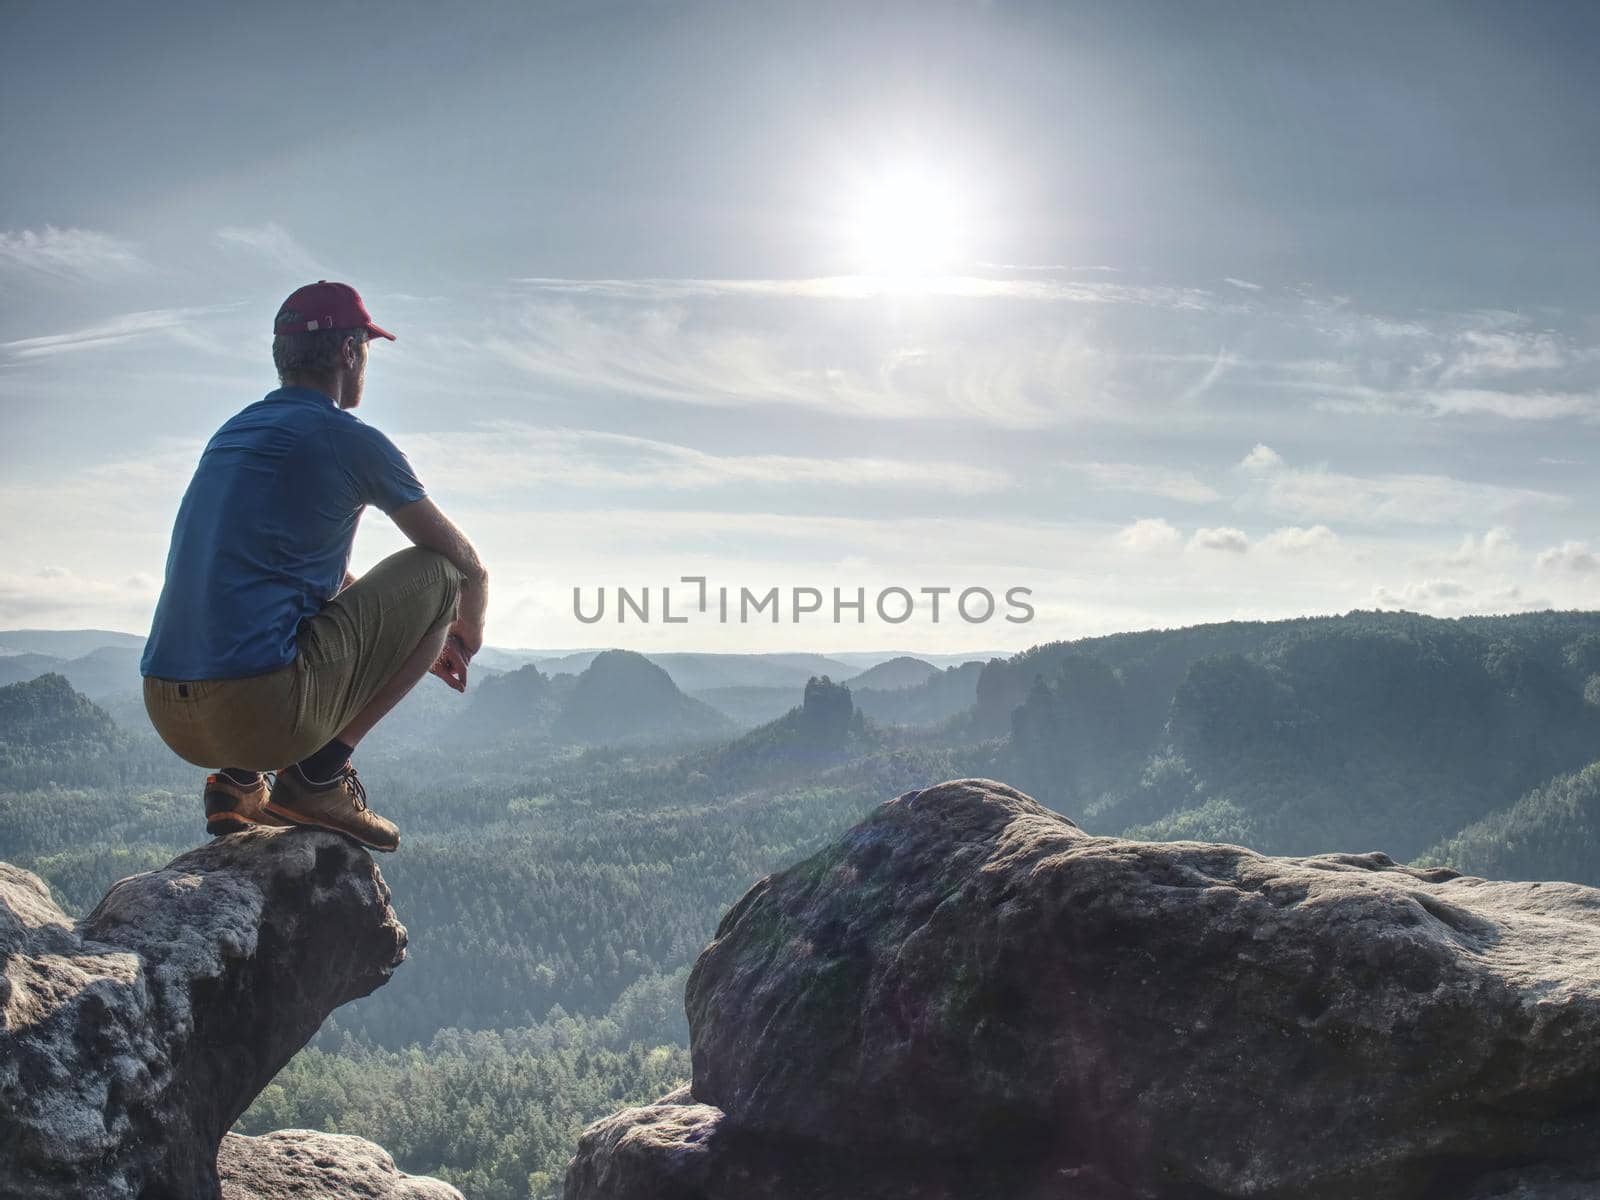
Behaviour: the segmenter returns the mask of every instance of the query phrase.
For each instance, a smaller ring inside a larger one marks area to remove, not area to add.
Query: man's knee
[[[460,570],[443,554],[425,547],[413,546],[397,553],[411,557],[408,567],[428,579],[431,593],[436,597],[439,607],[434,625],[447,624],[455,620],[464,577]]]

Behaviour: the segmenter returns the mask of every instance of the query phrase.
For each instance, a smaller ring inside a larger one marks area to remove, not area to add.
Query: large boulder
[[[896,797],[816,856],[759,882],[723,919],[688,980],[693,1092],[606,1119],[587,1130],[568,1176],[568,1200],[678,1195],[714,1200],[940,1197],[1340,1200],[1419,1200],[1437,1197],[1567,1197],[1593,1176],[1593,1147],[1600,1143],[1600,891],[1563,883],[1504,883],[1403,867],[1376,853],[1272,859],[1235,846],[1094,838],[1003,782],[962,778]]]
[[[75,924],[61,912],[38,877],[0,863],[0,1174],[8,1200],[68,1196],[97,1200],[143,1197],[219,1197],[217,1151],[225,1133],[265,1084],[311,1037],[331,1010],[384,984],[405,955],[406,934],[389,903],[389,892],[367,853],[339,835],[317,831],[261,829],[216,840],[159,870],[120,880],[85,920]]]
[[[223,1200],[310,1200],[320,1197],[336,1200],[463,1200],[460,1191],[436,1179],[408,1175],[399,1171],[390,1155],[379,1146],[356,1137],[305,1130],[281,1130],[255,1138],[229,1133],[223,1140],[218,1157]]]

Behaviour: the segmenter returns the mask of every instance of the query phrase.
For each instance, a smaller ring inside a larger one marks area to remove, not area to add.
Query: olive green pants
[[[386,558],[299,625],[296,660],[277,670],[246,678],[188,681],[144,678],[144,703],[155,730],[176,754],[199,767],[275,770],[303,759],[335,738],[398,671],[424,638],[454,621],[462,575],[441,553],[413,546]]]

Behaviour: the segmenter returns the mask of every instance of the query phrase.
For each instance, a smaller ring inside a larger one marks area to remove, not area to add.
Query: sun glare
[[[960,265],[964,251],[964,204],[950,180],[916,169],[901,169],[884,172],[864,185],[846,219],[850,253],[860,274],[904,280],[923,279],[949,273]]]

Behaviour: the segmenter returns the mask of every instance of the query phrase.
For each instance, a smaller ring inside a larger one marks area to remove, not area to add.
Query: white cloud
[[[891,322],[849,320],[849,332],[836,336],[832,317],[810,309],[776,321],[766,308],[667,304],[600,303],[574,300],[530,304],[511,329],[439,343],[443,354],[487,353],[548,385],[595,395],[725,408],[771,405],[819,410],[842,417],[899,420],[952,419],[1010,428],[1044,428],[1092,410],[1114,410],[1118,397],[1110,382],[1117,363],[1091,336],[1063,332],[1056,321],[1012,322],[1000,329],[974,316],[972,325],[943,323],[930,313]]]
[[[1504,527],[1496,527],[1486,531],[1481,537],[1466,533],[1457,550],[1447,555],[1439,556],[1436,561],[1451,567],[1483,566],[1502,561],[1514,555],[1516,551],[1516,543],[1512,532]]]
[[[1319,524],[1308,528],[1295,526],[1279,528],[1260,540],[1260,546],[1265,550],[1292,555],[1313,552],[1325,552],[1337,545],[1339,540],[1336,534],[1325,525]]]
[[[1008,271],[1054,273],[1085,272],[1120,273],[1121,269],[1113,266],[1105,265],[1033,264],[999,263],[981,261],[972,265],[981,270],[1001,270]]]
[[[1081,464],[1067,464],[1087,475],[1094,485],[1101,489],[1157,496],[1191,504],[1209,503],[1220,498],[1216,490],[1202,481],[1191,472],[1131,463],[1090,462]]]
[[[1541,570],[1587,575],[1600,571],[1600,555],[1590,549],[1586,543],[1578,541],[1566,541],[1562,545],[1545,550],[1539,554],[1536,561]]]
[[[1258,291],[1262,290],[1262,285],[1242,279],[1233,277],[1224,277],[1223,281],[1233,287],[1249,291]]]
[[[876,456],[824,458],[782,454],[732,455],[711,453],[681,444],[600,430],[537,426],[507,420],[485,430],[410,435],[405,446],[423,478],[449,479],[451,490],[460,494],[501,496],[534,486],[556,485],[622,491],[643,489],[682,492],[721,487],[779,486],[834,489],[846,487],[916,489],[964,495],[987,493],[1013,486],[1013,476],[1002,470],[958,462],[888,458]]]
[[[57,566],[45,566],[34,572],[0,573],[0,624],[11,626],[85,627],[106,626],[143,631],[137,614],[153,606],[160,585],[149,575],[135,575],[116,582]]]
[[[572,279],[548,277],[525,277],[512,281],[535,293],[653,302],[722,297],[777,297],[840,300],[930,297],[992,298],[1093,305],[1124,305],[1203,313],[1223,308],[1217,296],[1202,289],[1160,285],[1136,285],[1110,282],[996,278],[968,275],[908,278],[890,275],[843,275],[770,279],[664,278],[618,279]]]
[[[1177,402],[1180,406],[1189,405],[1203,397],[1235,362],[1225,351],[1219,349],[1204,373],[1180,393]]]
[[[1416,611],[1438,616],[1453,616],[1530,611],[1551,607],[1547,598],[1527,595],[1518,585],[1502,586],[1480,590],[1454,578],[1435,578],[1406,584],[1398,589],[1380,585],[1373,589],[1372,598],[1377,608]]]
[[[16,361],[107,347],[157,336],[166,336],[191,344],[204,344],[192,331],[198,319],[224,311],[222,307],[160,309],[124,314],[113,319],[64,333],[20,339],[0,343],[0,350]]]
[[[1117,536],[1118,543],[1125,549],[1141,553],[1146,553],[1172,550],[1181,544],[1182,536],[1178,529],[1164,519],[1156,518],[1144,518],[1121,530]]]
[[[290,274],[302,277],[308,282],[317,277],[326,277],[325,266],[284,228],[274,221],[260,226],[227,226],[216,231],[216,239],[223,247],[242,249],[259,256]]]
[[[1257,443],[1253,448],[1241,461],[1239,465],[1243,468],[1254,471],[1265,471],[1274,469],[1283,465],[1283,459],[1276,451],[1262,443]]]
[[[131,242],[100,232],[74,228],[59,228],[47,225],[43,230],[0,231],[0,266],[30,272],[63,281],[93,281],[146,270],[147,266]]]
[[[1488,374],[1499,375],[1533,371],[1554,371],[1569,366],[1578,355],[1574,348],[1549,331],[1503,330],[1483,330],[1473,329],[1460,334],[1452,357],[1441,373],[1441,379],[1446,382]]]
[[[1198,528],[1189,541],[1189,548],[1194,550],[1217,551],[1238,554],[1248,551],[1250,544],[1247,535],[1239,529],[1230,527]]]
[[[1321,469],[1284,469],[1272,471],[1251,499],[1255,505],[1284,516],[1323,523],[1412,524],[1457,524],[1468,521],[1490,521],[1526,511],[1555,511],[1570,506],[1570,499],[1553,493],[1463,481],[1446,476],[1426,474],[1362,476]]]
[[[1592,391],[1578,393],[1539,391],[1512,392],[1500,390],[1459,388],[1417,394],[1417,400],[1438,416],[1488,414],[1514,420],[1544,421],[1575,417],[1591,418],[1600,415],[1600,393]]]

